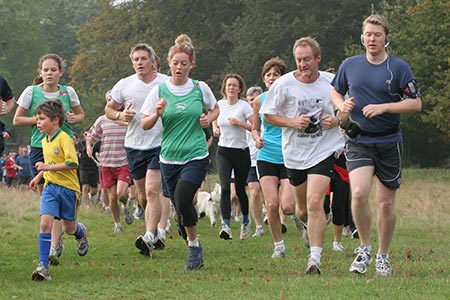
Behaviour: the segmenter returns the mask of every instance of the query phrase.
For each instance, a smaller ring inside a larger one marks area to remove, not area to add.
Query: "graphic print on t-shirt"
[[[300,115],[306,115],[310,116],[310,121],[308,126],[303,130],[299,130],[297,136],[301,138],[307,137],[311,138],[318,137],[323,135],[322,123],[321,123],[323,107],[324,100],[322,99],[312,98],[314,99],[307,99],[299,100],[298,103]]]

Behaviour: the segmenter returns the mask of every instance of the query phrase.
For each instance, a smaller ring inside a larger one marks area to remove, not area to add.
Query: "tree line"
[[[410,63],[422,93],[423,113],[402,116],[402,126],[404,134],[405,166],[436,167],[448,166],[450,157],[449,90],[449,43],[450,3],[446,1],[420,0],[396,0],[388,1],[362,0],[358,1],[296,0],[132,0],[119,3],[109,0],[89,0],[81,1],[59,0],[38,1],[30,0],[0,1],[0,26],[2,33],[0,40],[0,72],[12,86],[16,99],[35,76],[39,57],[48,52],[57,53],[66,60],[66,74],[62,82],[73,86],[78,92],[86,113],[85,127],[89,126],[103,112],[105,92],[111,88],[118,79],[133,73],[128,55],[131,47],[136,43],[145,42],[152,45],[160,58],[163,72],[167,73],[167,51],[180,33],[187,33],[192,39],[197,52],[197,66],[191,73],[192,77],[207,82],[219,98],[222,77],[227,73],[238,73],[244,77],[248,86],[257,85],[263,86],[260,73],[263,64],[267,59],[276,56],[283,58],[291,69],[295,68],[292,52],[292,46],[295,40],[303,36],[314,36],[322,47],[321,69],[337,68],[347,56],[361,53],[365,50],[359,42],[362,20],[371,13],[383,13],[391,23],[392,30],[389,51]],[[29,136],[29,129],[16,129],[17,135],[26,141]],[[10,122],[10,115],[5,122]]]

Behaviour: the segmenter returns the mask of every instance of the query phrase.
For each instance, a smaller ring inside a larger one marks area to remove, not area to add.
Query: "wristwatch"
[[[120,119],[120,111],[118,111],[115,116],[115,119],[118,120]]]

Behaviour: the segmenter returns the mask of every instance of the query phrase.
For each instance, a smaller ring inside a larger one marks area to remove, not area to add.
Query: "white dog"
[[[221,218],[220,202],[221,188],[217,182],[214,189],[211,193],[203,191],[200,191],[197,196],[197,206],[196,204],[198,214],[200,218],[202,218],[207,215],[210,219],[211,226],[214,227],[218,224],[219,218]]]

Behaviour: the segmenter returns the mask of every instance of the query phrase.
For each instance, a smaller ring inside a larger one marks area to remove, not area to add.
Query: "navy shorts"
[[[31,167],[32,176],[33,178],[40,172],[35,168],[35,164],[38,162],[44,162],[43,152],[42,148],[35,147],[31,146],[30,149],[30,153],[29,155]],[[45,182],[44,181],[43,177],[39,183],[39,184],[43,184]]]
[[[250,167],[248,175],[246,181],[247,184],[253,182],[259,182],[258,176],[257,173],[256,167]]]
[[[202,159],[189,161],[188,163],[182,165],[174,164],[167,164],[161,163],[161,172],[165,183],[169,193],[171,199],[174,199],[174,194],[177,182],[181,180],[187,181],[199,186],[199,188],[205,178],[209,163],[209,157],[207,157]]]
[[[334,153],[331,156],[319,163],[312,167],[308,169],[302,170],[292,169],[286,168],[289,180],[292,186],[298,186],[302,184],[307,180],[307,176],[310,174],[322,175],[327,176],[331,178],[333,177],[333,170],[335,159]]]
[[[349,141],[346,146],[345,151],[347,169],[350,172],[358,168],[366,166],[374,166],[374,173],[384,186],[391,189],[398,189],[400,186],[402,177],[401,160],[403,152],[403,144],[398,142],[365,144],[355,143]]]
[[[161,147],[157,147],[149,150],[140,150],[125,148],[127,155],[128,163],[131,175],[133,179],[137,180],[141,179],[145,177],[148,169],[160,169],[160,165],[159,158]]]

